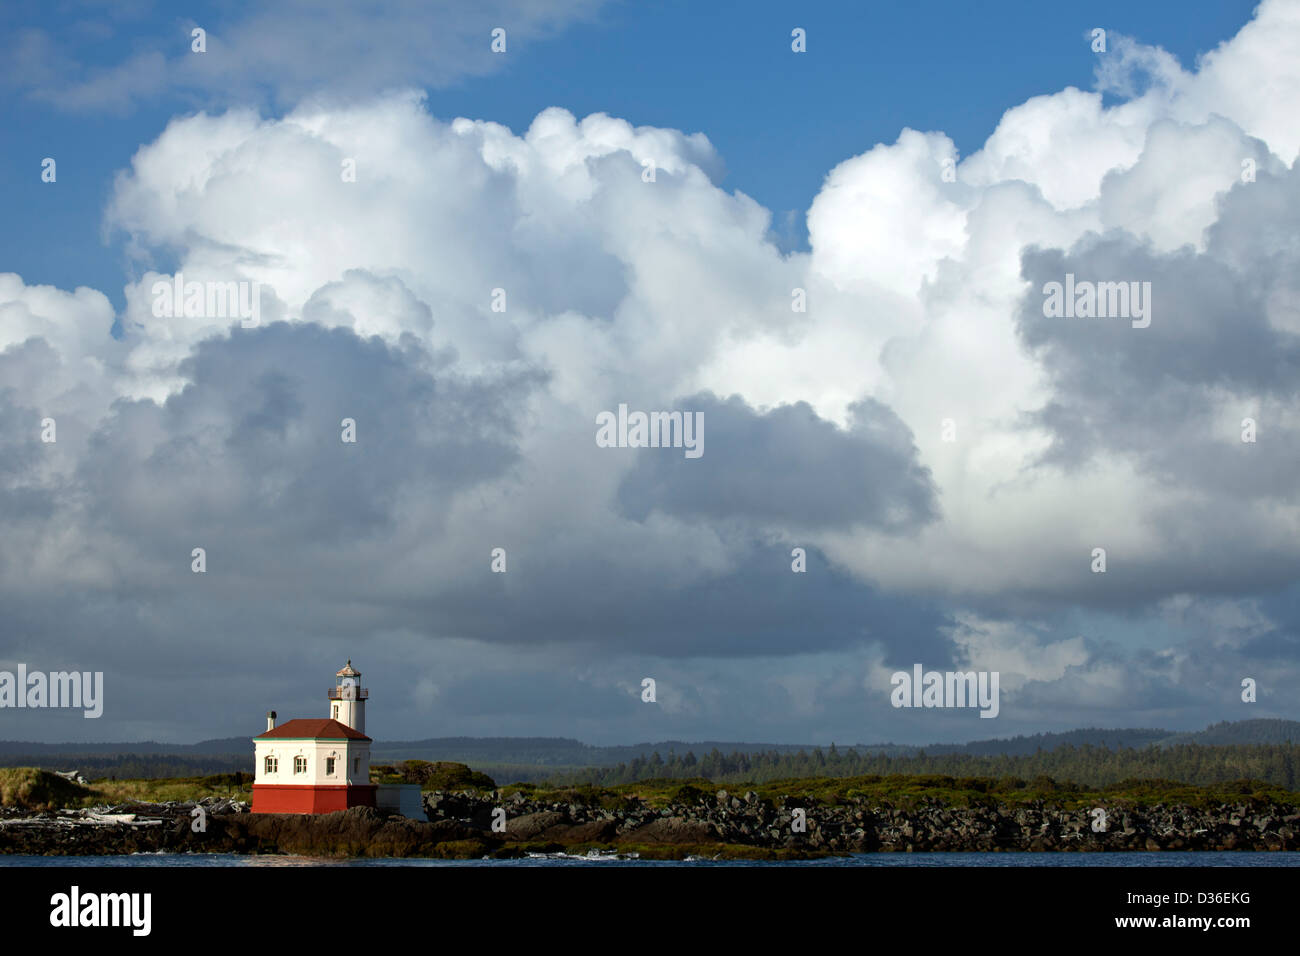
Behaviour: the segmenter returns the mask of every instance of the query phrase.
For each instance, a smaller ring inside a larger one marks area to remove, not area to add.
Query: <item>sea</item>
[[[514,859],[441,860],[408,858],[340,859],[274,855],[206,854],[142,854],[107,856],[0,855],[0,867],[82,867],[91,866],[212,868],[217,867],[489,867],[500,868],[523,867],[779,867],[958,868],[962,867],[1159,868],[1200,867],[1248,868],[1253,867],[1300,867],[1300,853],[1247,851],[1231,852],[1143,852],[1052,853],[1048,852],[932,852],[859,854],[802,861],[758,861],[693,858],[677,861],[652,861],[609,855],[536,854]]]

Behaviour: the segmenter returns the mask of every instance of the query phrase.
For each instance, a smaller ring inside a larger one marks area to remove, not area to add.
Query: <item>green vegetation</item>
[[[875,775],[845,778],[801,778],[727,786],[728,795],[738,797],[752,789],[763,802],[778,803],[787,796],[806,806],[843,804],[860,798],[874,805],[911,809],[924,804],[940,806],[1025,806],[1043,804],[1071,810],[1104,802],[1107,806],[1171,804],[1201,807],[1240,803],[1251,805],[1280,804],[1300,805],[1300,794],[1257,780],[1241,780],[1199,787],[1168,780],[1128,780],[1101,787],[1059,781],[1043,776],[1028,782],[1021,778],[957,777],[941,775]],[[698,778],[685,785],[681,781],[661,778],[605,787],[584,787],[513,785],[502,789],[505,795],[518,791],[533,800],[564,803],[575,802],[596,803],[614,809],[637,797],[659,808],[674,803],[716,800],[717,784]]]
[[[37,768],[22,767],[18,768],[0,768],[0,806],[37,810],[87,807],[106,804],[182,802],[208,797],[225,797],[247,801],[251,799],[252,773],[227,773],[203,777],[92,781],[89,786],[81,786],[51,772]]]
[[[254,777],[252,773],[236,772],[200,777],[93,781],[86,800],[80,805],[107,804],[119,804],[135,802],[152,803],[194,801],[205,797],[228,798],[246,801],[251,801],[251,788]]]
[[[1085,781],[1097,788],[1131,780],[1177,780],[1202,787],[1244,779],[1260,780],[1287,790],[1300,789],[1300,744],[1283,743],[1250,745],[1218,745],[1186,744],[1113,749],[1089,744],[1059,746],[1052,750],[1018,755],[975,755],[967,753],[907,754],[859,753],[852,748],[804,751],[722,754],[715,749],[698,758],[692,751],[663,758],[656,751],[649,759],[638,757],[629,763],[551,774],[551,784],[575,783],[610,787],[654,777],[678,781],[678,785],[701,778],[716,784],[759,783],[788,779],[915,775],[1035,779],[1041,777],[1061,781]]]
[[[922,806],[1053,806],[1069,811],[1100,804],[1146,806],[1159,804],[1210,807],[1226,804],[1267,805],[1300,805],[1300,793],[1259,779],[1242,779],[1198,786],[1164,778],[1133,778],[1102,785],[1060,780],[1044,775],[1033,778],[920,774],[894,774],[845,777],[805,777],[720,785],[701,776],[684,780],[662,777],[617,785],[513,784],[500,788],[504,799],[519,792],[532,801],[597,805],[609,810],[629,809],[638,799],[656,808],[714,802],[719,788],[738,798],[752,790],[764,803],[779,804],[788,797],[803,806],[834,805],[863,800],[871,805],[910,809]],[[83,807],[104,804],[181,802],[211,797],[251,800],[252,774],[243,773],[155,780],[96,781],[86,788],[38,768],[1,768],[0,773],[0,805],[34,810]],[[492,781],[461,763],[410,761],[396,767],[375,768],[379,779],[419,783],[426,789],[492,790]]]
[[[370,779],[372,783],[418,783],[422,790],[445,790],[466,791],[493,790],[496,786],[495,782],[485,774],[472,770],[467,764],[445,761],[406,760],[394,765],[375,765],[370,768]]]
[[[91,793],[88,789],[48,771],[30,767],[0,768],[0,805],[31,810],[42,810],[77,805]]]

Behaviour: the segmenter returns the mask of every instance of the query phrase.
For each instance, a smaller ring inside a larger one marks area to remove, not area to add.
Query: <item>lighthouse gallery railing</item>
[[[369,692],[367,688],[361,688],[353,686],[329,687],[328,694],[328,698],[334,700],[359,700],[368,698]]]

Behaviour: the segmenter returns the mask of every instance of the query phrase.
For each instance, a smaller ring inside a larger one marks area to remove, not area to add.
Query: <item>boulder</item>
[[[525,841],[535,839],[549,829],[568,822],[564,814],[553,811],[545,811],[534,813],[526,814],[513,818],[507,818],[505,836],[512,841]]]
[[[584,823],[572,824],[562,823],[549,827],[539,835],[540,839],[562,844],[605,843],[612,841],[617,833],[617,823],[611,820],[595,820]]]
[[[709,842],[717,838],[717,828],[706,821],[692,820],[679,816],[658,818],[645,825],[620,836],[620,842],[633,843],[688,844]]]

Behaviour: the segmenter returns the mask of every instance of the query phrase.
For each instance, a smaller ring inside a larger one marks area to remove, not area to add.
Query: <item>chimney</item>
[[[277,715],[275,711],[269,711],[266,713],[267,723],[267,730],[268,732],[275,729],[275,721]]]

